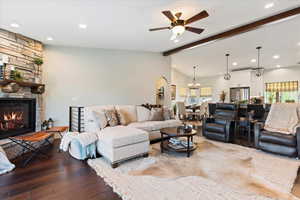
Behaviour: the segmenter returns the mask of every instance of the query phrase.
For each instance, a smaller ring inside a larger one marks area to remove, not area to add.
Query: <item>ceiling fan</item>
[[[173,36],[172,34],[171,40],[174,40],[179,36],[183,34],[185,30],[198,34],[201,34],[204,30],[205,29],[187,26],[185,26],[201,19],[208,17],[210,15],[207,13],[208,12],[204,10],[202,11],[196,15],[186,20],[184,20],[180,19],[180,18],[182,14],[181,12],[176,13],[175,16],[173,15],[171,11],[162,11],[163,14],[171,21],[171,25],[167,27],[153,28],[148,30],[150,31],[154,31],[163,30],[167,29],[172,30]]]

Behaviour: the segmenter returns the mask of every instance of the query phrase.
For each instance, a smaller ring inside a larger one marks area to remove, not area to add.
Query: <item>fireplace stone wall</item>
[[[0,28],[0,56],[8,58],[8,62],[5,68],[5,77],[9,78],[11,69],[14,68],[19,71],[22,75],[24,81],[29,82],[40,81],[37,83],[42,83],[42,70],[43,66],[38,66],[34,64],[34,58],[43,58],[43,44],[39,41],[29,38],[20,34],[11,32]],[[40,130],[41,123],[44,119],[44,108],[43,95],[33,94],[31,93],[31,89],[27,87],[23,87],[16,93],[6,93],[2,92],[0,85],[0,98],[35,98],[37,103],[36,108],[36,130]],[[2,145],[10,158],[15,157],[18,151],[14,148],[15,146],[10,143],[8,139],[3,139],[5,140],[0,140],[0,145]]]

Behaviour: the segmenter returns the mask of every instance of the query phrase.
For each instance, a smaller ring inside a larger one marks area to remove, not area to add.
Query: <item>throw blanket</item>
[[[61,140],[60,146],[60,150],[64,151],[64,152],[68,151],[69,147],[69,146],[71,142],[79,133],[77,132],[68,132],[64,134]]]
[[[264,129],[265,129],[272,132],[278,132],[288,134],[295,134],[297,128],[300,124],[299,123],[299,115],[300,104],[296,103],[276,103],[272,105],[266,121]]]
[[[96,142],[98,139],[97,135],[96,133],[92,133],[84,132],[86,133],[81,133],[76,136],[75,139],[79,141],[82,146],[84,146],[84,147]]]
[[[90,158],[95,158],[96,156],[96,142],[98,138],[96,133],[83,133],[73,132],[69,132],[64,135],[61,141],[60,148],[61,150],[65,151],[65,152],[69,150],[70,145],[72,142],[72,149],[75,148],[77,153],[72,154],[74,152],[70,152],[72,156],[78,159],[85,160],[83,159]]]
[[[6,154],[0,145],[0,175],[5,173],[9,172],[15,168],[15,165],[11,163],[10,162],[6,156]]]

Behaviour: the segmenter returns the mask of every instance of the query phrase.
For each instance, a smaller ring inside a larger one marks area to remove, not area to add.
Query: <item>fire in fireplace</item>
[[[22,134],[35,131],[36,109],[36,100],[34,99],[8,98],[0,98],[0,139],[8,137]]]
[[[3,115],[4,121],[3,119],[1,123],[0,121],[0,130],[3,131],[7,131],[9,130],[23,128],[25,126],[23,118],[23,114],[24,112],[20,111],[22,112],[16,112],[4,113]]]

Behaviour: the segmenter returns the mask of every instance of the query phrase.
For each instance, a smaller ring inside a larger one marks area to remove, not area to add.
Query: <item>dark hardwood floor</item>
[[[0,176],[0,200],[70,200],[122,200],[119,196],[112,191],[111,187],[107,186],[101,177],[97,176],[93,169],[90,168],[85,161],[79,161],[72,158],[68,153],[60,152],[62,153],[57,152],[59,143],[59,140],[56,140],[47,153],[51,156],[47,159],[41,159],[39,158],[30,163],[26,168],[19,168],[21,160],[15,160],[14,163],[18,166],[15,170],[9,173]],[[292,192],[295,196],[300,196],[300,170],[298,170],[298,174]]]
[[[8,199],[11,200],[68,200],[88,200],[92,199],[103,200],[120,200],[121,198],[116,194],[112,190],[99,176],[97,176],[93,169],[90,168],[85,161],[79,161],[73,158],[67,153],[62,152],[60,153],[57,152],[59,140],[55,140],[54,144],[49,150],[49,159],[39,158],[30,163],[24,168],[20,168],[20,159],[13,162],[18,166],[15,170],[7,174],[0,176],[0,200]]]

